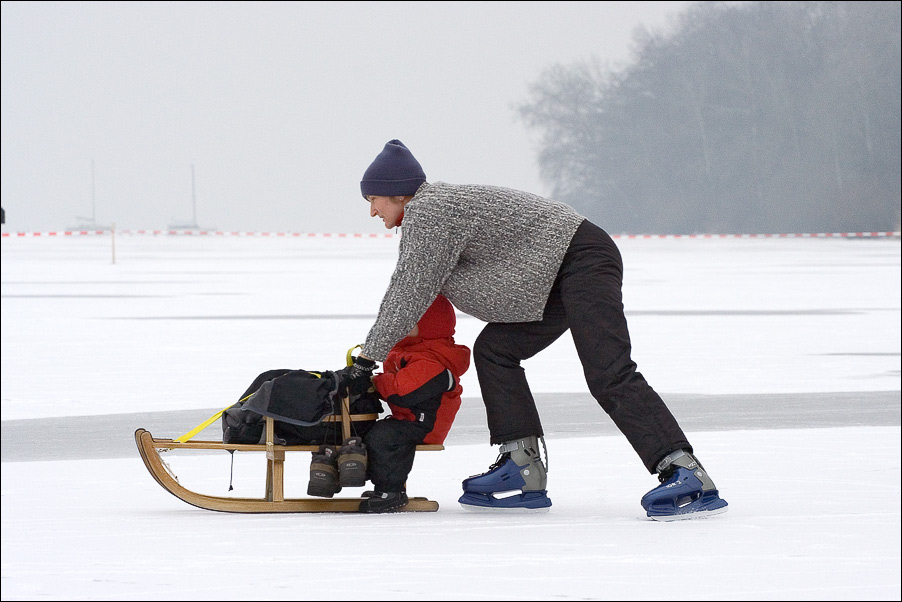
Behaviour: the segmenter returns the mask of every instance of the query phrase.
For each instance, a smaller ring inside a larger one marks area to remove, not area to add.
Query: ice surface
[[[461,479],[489,467],[496,449],[469,439],[417,457],[408,491],[440,502],[439,512],[386,515],[236,515],[199,510],[171,496],[153,481],[138,457],[95,459],[73,456],[62,445],[57,460],[2,462],[2,600],[316,599],[571,600],[581,599],[892,600],[900,599],[900,241],[896,239],[618,239],[626,265],[624,296],[638,367],[663,397],[727,395],[738,404],[787,394],[887,392],[897,408],[885,425],[823,428],[818,424],[695,431],[688,434],[731,509],[708,520],[662,524],[645,519],[638,498],[655,484],[620,434],[549,436],[551,512],[536,515],[496,516],[464,512],[457,504]],[[263,370],[274,368],[336,369],[348,349],[365,338],[392,270],[398,239],[135,236],[116,237],[115,261],[110,237],[2,238],[2,413],[4,432],[18,421],[226,407]],[[535,393],[586,398],[587,389],[568,335],[525,364]],[[229,454],[172,454],[168,461],[186,487],[228,496]],[[262,495],[262,458],[236,454],[233,494]],[[288,496],[304,496],[308,454],[297,454],[286,463]],[[456,340],[470,346],[483,323],[460,315]],[[479,385],[472,370],[461,380],[468,403],[478,403]]]

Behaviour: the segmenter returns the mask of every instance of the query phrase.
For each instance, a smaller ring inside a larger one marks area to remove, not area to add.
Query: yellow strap
[[[354,349],[361,348],[362,350],[362,344],[358,344],[348,350],[346,356],[346,360],[347,366],[351,366],[353,363],[354,358],[353,358],[352,354],[354,350]]]
[[[175,441],[182,442],[186,442],[191,439],[211,424],[221,417],[224,412],[235,404],[231,404],[188,432],[175,439]]]

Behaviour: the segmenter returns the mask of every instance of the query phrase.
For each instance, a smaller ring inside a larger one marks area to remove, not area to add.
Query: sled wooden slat
[[[308,452],[318,451],[319,445],[279,445],[274,442],[274,420],[267,416],[265,420],[266,444],[226,444],[219,441],[181,441],[154,438],[150,432],[142,428],[136,429],[135,438],[141,458],[154,479],[165,489],[175,496],[189,504],[208,510],[238,513],[295,513],[356,512],[363,498],[301,498],[285,499],[284,494],[284,464],[287,452],[301,451]],[[251,452],[266,452],[266,477],[264,495],[260,498],[242,498],[201,494],[183,487],[162,460],[158,451],[175,449],[220,450]],[[343,399],[341,414],[327,417],[328,422],[341,421],[344,440],[350,436],[352,421],[377,420],[378,414],[349,414],[347,399]],[[438,503],[422,497],[410,497],[410,502],[400,511],[407,512],[433,512],[438,510]],[[423,444],[416,447],[417,451],[441,451],[445,446]]]
[[[274,420],[267,416],[265,421],[266,437],[266,451],[267,465],[265,499],[269,502],[280,502],[284,501],[284,469],[285,451],[281,449],[276,449],[274,442]]]
[[[170,439],[160,438],[154,438],[153,442],[156,449],[213,449],[243,451],[266,451],[266,444],[227,444],[217,441],[193,441],[181,442]],[[319,450],[319,445],[294,445],[292,446],[279,446],[282,450],[287,452],[294,451],[305,451],[310,452]],[[444,446],[440,444],[422,444],[415,447],[419,451],[440,451],[444,450]]]

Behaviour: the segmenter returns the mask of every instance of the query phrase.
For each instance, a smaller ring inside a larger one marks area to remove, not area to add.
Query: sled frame
[[[177,441],[170,439],[154,438],[150,432],[142,428],[135,430],[135,440],[143,462],[155,480],[165,489],[176,497],[189,504],[207,510],[235,513],[330,513],[357,512],[363,498],[297,498],[285,499],[284,494],[284,464],[287,452],[314,452],[319,450],[319,445],[297,445],[287,446],[274,443],[274,419],[267,416],[265,420],[266,444],[228,444],[217,441]],[[173,449],[226,450],[231,451],[266,452],[266,481],[264,495],[260,498],[245,498],[207,495],[192,491],[181,485],[160,457],[160,451]],[[351,425],[353,421],[376,420],[379,414],[350,414],[348,400],[345,396],[341,401],[341,414],[326,416],[325,422],[341,422],[344,441],[351,436]],[[407,505],[397,511],[404,512],[436,512],[439,507],[437,502],[421,497],[410,497]],[[444,449],[443,445],[422,444],[416,447],[417,451],[439,451]]]

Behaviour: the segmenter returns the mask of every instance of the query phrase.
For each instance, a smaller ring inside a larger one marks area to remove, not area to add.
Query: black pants
[[[631,358],[631,344],[622,302],[622,259],[615,243],[605,231],[588,221],[584,221],[573,237],[552,289],[541,321],[516,323],[489,323],[474,343],[473,357],[486,409],[491,444],[496,444],[527,436],[544,436],[541,421],[521,363],[546,348],[569,329],[581,362],[590,392],[626,437],[650,473],[664,456],[679,449],[692,449],[679,425],[661,398],[646,381]]]
[[[399,492],[405,490],[405,484],[414,462],[416,445],[421,444],[431,428],[424,428],[419,422],[400,420],[389,417],[375,422],[364,438],[364,442],[367,448],[367,464],[368,476],[377,492]]]

